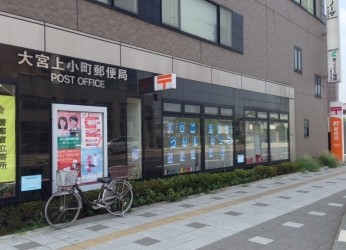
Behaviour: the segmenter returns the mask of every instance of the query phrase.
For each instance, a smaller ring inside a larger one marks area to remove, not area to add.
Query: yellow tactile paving
[[[112,240],[124,237],[151,229],[178,221],[187,219],[196,216],[208,213],[220,209],[227,207],[236,205],[255,199],[261,198],[265,196],[273,194],[278,193],[285,190],[294,188],[311,183],[315,182],[335,176],[341,175],[341,172],[330,174],[315,178],[305,181],[301,181],[291,185],[285,186],[255,194],[240,198],[235,200],[224,202],[220,204],[212,205],[208,207],[202,208],[176,215],[165,218],[159,219],[155,221],[147,223],[127,229],[119,231],[102,236],[96,238],[91,240],[87,240],[67,247],[61,248],[61,250],[77,250],[89,248]],[[346,172],[343,168],[342,172]]]

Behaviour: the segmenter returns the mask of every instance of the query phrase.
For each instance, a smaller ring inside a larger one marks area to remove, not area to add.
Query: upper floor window
[[[232,47],[232,12],[224,8],[220,8],[220,44],[230,47]]]
[[[294,71],[300,73],[302,73],[302,50],[299,48],[298,47],[294,47]]]
[[[136,15],[143,20],[160,25],[168,26],[181,31],[226,47],[238,52],[243,53],[243,16],[235,12],[218,5],[205,0],[120,0],[96,0],[108,5]]]
[[[304,119],[304,137],[309,137],[309,119]]]
[[[311,14],[315,16],[324,22],[325,22],[325,12],[324,1],[326,0],[292,0],[306,10]]]
[[[138,5],[137,1],[139,0],[114,0],[114,5],[117,7],[133,13],[138,13]]]
[[[202,38],[210,41],[217,42],[217,26],[218,28],[217,19],[217,5],[211,3],[206,1],[194,0],[162,0],[162,23],[173,27]]]
[[[112,0],[97,0],[100,2],[110,5],[112,2]]]
[[[184,0],[180,1],[181,7],[181,30],[186,32],[211,41],[216,42],[217,40],[217,6],[213,4],[206,1],[194,0]]]
[[[162,23],[173,27],[179,29],[180,27],[180,0],[162,0]]]
[[[315,97],[321,97],[321,76],[319,75],[315,75],[314,80],[314,85]]]

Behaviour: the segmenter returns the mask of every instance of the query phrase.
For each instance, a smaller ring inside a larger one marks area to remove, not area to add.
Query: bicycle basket
[[[56,176],[56,185],[59,186],[65,187],[66,186],[72,186],[76,183],[77,177],[77,171],[72,170],[70,171],[57,171]]]

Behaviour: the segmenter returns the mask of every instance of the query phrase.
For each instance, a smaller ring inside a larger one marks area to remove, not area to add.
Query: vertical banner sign
[[[343,119],[342,102],[331,102],[330,105],[330,126],[331,148],[331,152],[341,161],[343,161],[344,150],[343,143]]]
[[[11,182],[15,181],[16,163],[15,146],[16,148],[15,141],[15,98],[12,96],[4,96],[0,95],[0,183],[5,182]]]
[[[341,67],[340,48],[339,43],[340,45],[340,38],[339,33],[340,35],[339,20],[339,0],[326,0],[326,8],[327,30],[327,47],[328,53],[327,51],[328,65],[328,83],[337,83],[341,81],[340,69]]]

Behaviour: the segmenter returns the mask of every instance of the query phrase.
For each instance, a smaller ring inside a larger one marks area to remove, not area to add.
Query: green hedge
[[[300,158],[295,162],[285,162],[280,164],[267,166],[260,165],[250,169],[237,169],[233,171],[229,171],[213,173],[195,173],[182,175],[178,175],[167,178],[154,179],[141,181],[132,181],[133,191],[134,194],[133,207],[137,207],[164,201],[176,201],[195,194],[208,193],[215,190],[230,186],[247,183],[262,179],[293,173],[300,171],[318,171],[322,166],[335,167],[340,164],[333,155],[325,151],[320,157],[316,158],[308,156],[304,156]],[[47,225],[44,216],[44,211],[45,201],[33,201],[15,205],[11,205],[0,208],[0,235],[4,235],[38,228]],[[94,210],[84,205],[79,218],[91,216],[96,214],[105,213],[104,209]],[[90,191],[85,193],[90,201],[97,198],[98,191]]]

